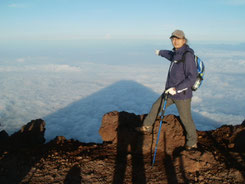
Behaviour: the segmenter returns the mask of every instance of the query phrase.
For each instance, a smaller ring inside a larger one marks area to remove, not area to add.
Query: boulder
[[[4,130],[3,129],[0,133],[0,142],[2,142],[6,141],[9,137],[8,133]]]
[[[29,147],[41,144],[43,144],[45,141],[44,135],[45,131],[45,124],[44,120],[40,119],[36,119],[38,120],[33,120],[25,125],[17,132],[16,132],[9,137],[7,141],[9,147],[10,145],[11,147],[12,148],[18,148]]]
[[[245,126],[245,120],[244,120],[241,125],[244,126]]]
[[[134,129],[141,126],[146,115],[136,115],[132,113],[124,112],[120,112],[114,111],[108,113],[103,116],[102,123],[99,132],[104,142],[110,142],[115,145],[116,145],[118,150],[122,152],[126,152],[141,153],[145,154],[154,152],[156,142],[160,123],[160,117],[158,117],[153,127],[153,131],[151,133],[147,133],[143,134]],[[185,139],[184,130],[180,122],[179,118],[173,115],[168,115],[164,117],[159,140],[158,147],[158,152],[164,152],[171,155],[174,151],[174,150],[185,145]]]

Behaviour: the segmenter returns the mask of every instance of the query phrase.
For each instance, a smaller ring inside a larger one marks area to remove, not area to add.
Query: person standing
[[[196,81],[197,73],[196,65],[194,59],[194,51],[188,46],[186,37],[182,30],[176,30],[171,34],[170,38],[173,46],[173,50],[155,50],[156,55],[161,56],[165,58],[171,62],[168,73],[166,82],[165,91],[156,101],[153,105],[149,113],[146,117],[143,123],[143,127],[139,127],[138,131],[145,132],[151,132],[154,123],[159,113],[163,107],[163,103],[164,95],[168,95],[167,103],[166,108],[174,103],[176,105],[180,118],[186,132],[186,143],[185,147],[189,150],[197,147],[197,138],[196,127],[193,121],[191,113],[191,108],[192,90],[191,88]]]

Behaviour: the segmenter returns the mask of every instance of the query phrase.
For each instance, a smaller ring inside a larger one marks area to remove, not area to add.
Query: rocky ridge
[[[135,127],[141,126],[143,120],[146,115],[136,115],[131,113],[114,111],[104,115],[99,133],[104,141],[103,144],[99,144],[91,143],[87,144],[72,139],[68,140],[64,137],[60,136],[49,142],[45,143],[44,135],[45,131],[45,122],[40,119],[32,121],[26,125],[19,131],[10,136],[4,131],[0,132],[0,184],[29,183],[37,184],[44,183],[91,183],[95,184],[112,183],[116,184],[121,183],[158,184],[193,183],[212,184],[238,183],[240,184],[245,182],[245,121],[240,125],[233,126],[229,125],[225,125],[215,130],[209,131],[198,131],[198,149],[190,151],[184,150],[185,138],[185,133],[178,117],[171,115],[165,117],[162,126],[155,165],[152,168],[152,161],[159,124],[159,118],[157,119],[152,133],[142,134],[135,131]]]

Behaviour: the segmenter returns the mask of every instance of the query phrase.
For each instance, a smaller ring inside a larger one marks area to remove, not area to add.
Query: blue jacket
[[[180,48],[176,50],[174,48],[172,51],[168,50],[160,50],[159,55],[166,58],[167,59],[172,62],[171,63],[169,69],[165,88],[166,90],[172,87],[176,87],[177,94],[173,96],[171,95],[170,94],[170,98],[178,100],[182,100],[192,98],[192,90],[191,88],[195,82],[196,81],[197,73],[196,65],[194,59],[194,52],[189,46],[185,44]],[[187,51],[188,51],[185,55],[183,54]]]

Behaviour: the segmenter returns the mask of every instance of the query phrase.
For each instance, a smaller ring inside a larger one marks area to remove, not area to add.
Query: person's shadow
[[[135,116],[133,113],[131,118],[129,114],[125,112],[121,112],[119,118],[119,123],[117,131],[117,154],[115,162],[114,174],[113,179],[113,184],[119,184],[126,183],[130,182],[127,175],[127,179],[125,178],[127,169],[127,165],[128,167],[132,165],[130,169],[128,169],[132,171],[132,176],[131,182],[135,184],[146,184],[146,180],[144,164],[144,160],[142,148],[143,142],[143,135],[139,134],[133,129],[141,124],[140,116]],[[123,180],[128,180],[126,181]]]
[[[67,175],[66,176],[65,181],[64,179],[64,184],[81,184],[82,182],[81,171],[81,167],[80,169],[79,165],[74,165],[69,171]]]

